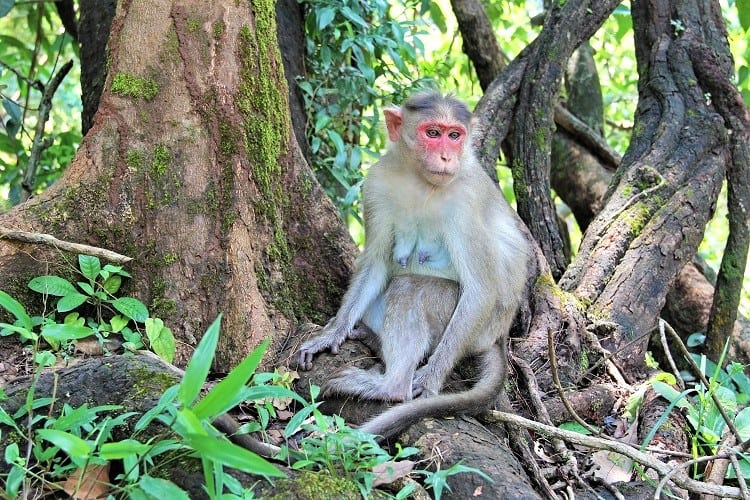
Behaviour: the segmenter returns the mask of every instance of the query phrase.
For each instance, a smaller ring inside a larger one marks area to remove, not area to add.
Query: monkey
[[[434,90],[411,95],[401,106],[384,109],[389,146],[384,154],[369,170],[362,189],[366,243],[356,262],[353,276],[338,311],[319,335],[306,341],[300,348],[298,367],[310,370],[315,353],[328,349],[335,355],[344,340],[361,336],[363,330],[374,332],[380,342],[385,372],[347,368],[324,385],[326,391],[401,402],[363,424],[360,428],[386,440],[423,417],[476,412],[492,403],[502,387],[507,369],[507,345],[510,327],[523,296],[531,249],[500,189],[481,168],[471,143],[472,114],[462,101]],[[478,382],[466,392],[437,394],[459,360],[468,355],[480,355],[482,368]]]
[[[455,281],[424,275],[400,275],[393,278],[384,294],[384,320],[380,335],[372,339],[366,337],[374,333],[364,325],[360,325],[362,340],[379,352],[382,360],[398,359],[398,363],[386,363],[384,373],[378,365],[368,370],[353,367],[349,367],[339,371],[326,381],[322,388],[322,397],[331,394],[347,394],[369,399],[397,402],[411,400],[414,374],[421,361],[434,348],[450,319],[458,300],[458,286]],[[375,347],[368,340],[374,340]]]

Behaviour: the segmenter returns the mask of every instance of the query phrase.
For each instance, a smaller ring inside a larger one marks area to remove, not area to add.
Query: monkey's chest
[[[457,274],[453,265],[447,246],[441,233],[430,229],[429,224],[421,224],[407,221],[396,225],[394,235],[393,258],[396,274],[418,274],[436,276],[457,280]]]

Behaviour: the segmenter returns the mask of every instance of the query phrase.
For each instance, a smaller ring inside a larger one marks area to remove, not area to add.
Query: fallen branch
[[[47,245],[65,251],[94,256],[119,264],[124,264],[132,260],[132,257],[125,256],[110,250],[83,244],[64,241],[58,239],[51,235],[47,234],[14,230],[6,227],[0,226],[0,240],[5,239],[10,239],[27,243]]]
[[[589,436],[543,424],[509,413],[494,410],[486,413],[485,418],[489,420],[511,424],[535,431],[546,436],[556,437],[575,444],[599,450],[606,450],[621,454],[645,466],[654,470],[662,477],[669,475],[671,480],[679,487],[694,493],[708,494],[731,498],[743,498],[741,490],[736,487],[713,485],[691,479],[684,471],[675,471],[672,467],[629,445],[613,440]],[[730,455],[723,454],[713,458],[726,458]]]

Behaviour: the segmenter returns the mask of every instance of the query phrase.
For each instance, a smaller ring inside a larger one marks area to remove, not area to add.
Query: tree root
[[[673,468],[634,447],[618,441],[589,436],[539,423],[510,413],[493,410],[485,413],[485,419],[493,422],[509,424],[531,430],[552,437],[558,438],[574,444],[600,450],[606,450],[621,454],[633,460],[646,467],[654,469],[662,479],[666,477],[679,487],[694,493],[713,495],[730,498],[744,498],[741,488],[709,484],[692,479],[683,471],[678,468]],[[712,457],[703,457],[703,459],[728,459],[732,453],[723,453]]]

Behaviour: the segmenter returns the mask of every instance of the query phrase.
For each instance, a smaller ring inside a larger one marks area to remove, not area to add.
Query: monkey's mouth
[[[453,176],[453,173],[449,171],[443,171],[426,169],[427,173],[431,175],[444,176],[448,177]]]

